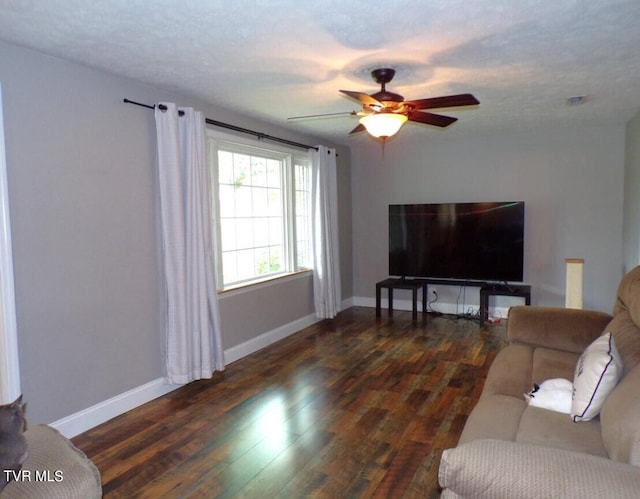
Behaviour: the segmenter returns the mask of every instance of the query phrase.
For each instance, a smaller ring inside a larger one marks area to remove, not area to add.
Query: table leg
[[[487,319],[488,313],[489,299],[489,295],[480,291],[480,327],[484,327]]]
[[[393,287],[389,287],[388,290],[388,313],[390,316],[393,315]]]
[[[376,317],[380,317],[381,315],[381,287],[378,283],[376,286]]]
[[[417,288],[414,287],[412,290],[412,319],[413,321],[417,321]]]
[[[428,284],[424,283],[422,287],[422,304],[423,318],[427,318],[427,302],[428,288]]]

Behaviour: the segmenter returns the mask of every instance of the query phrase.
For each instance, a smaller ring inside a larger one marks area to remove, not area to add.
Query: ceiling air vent
[[[579,96],[576,96],[570,97],[566,99],[566,104],[569,106],[576,106],[585,103],[587,99],[587,95],[583,95]]]

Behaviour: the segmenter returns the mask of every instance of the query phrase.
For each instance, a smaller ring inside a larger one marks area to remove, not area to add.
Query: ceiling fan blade
[[[367,94],[360,92],[344,90],[340,90],[340,92],[358,101],[364,105],[384,107],[382,103]]]
[[[440,127],[444,127],[448,126],[457,121],[458,118],[441,115],[419,111],[413,111],[408,114],[409,121],[418,122],[424,124],[432,125]]]
[[[349,135],[359,133],[364,131],[367,129],[361,124],[360,124],[352,130],[349,134]]]
[[[324,117],[341,116],[351,115],[355,115],[358,113],[355,111],[350,111],[348,112],[342,112],[328,113],[320,114],[306,115],[300,116],[288,117],[287,120],[293,120]]]
[[[468,93],[466,94],[461,94],[431,98],[420,99],[411,101],[405,101],[405,104],[419,110],[424,109],[431,109],[451,107],[466,106],[476,105],[480,103],[473,95]]]

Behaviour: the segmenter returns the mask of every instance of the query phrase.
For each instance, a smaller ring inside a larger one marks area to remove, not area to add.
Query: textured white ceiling
[[[353,116],[287,121],[289,116],[357,110],[359,105],[338,93],[339,88],[370,93],[380,90],[370,77],[370,70],[383,66],[398,70],[388,89],[411,99],[470,92],[482,102],[478,108],[441,111],[460,120],[446,130],[409,123],[401,132],[446,138],[527,130],[543,126],[622,124],[635,115],[640,107],[640,0],[232,0],[0,0],[0,39],[198,97],[219,106],[346,144],[363,139],[346,136],[358,122]],[[565,99],[578,95],[588,95],[585,105],[566,106]]]

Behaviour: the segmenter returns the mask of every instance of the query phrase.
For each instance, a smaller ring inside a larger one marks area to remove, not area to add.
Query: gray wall
[[[309,144],[322,142],[307,136],[297,135],[206,104],[197,100],[0,42],[0,80],[2,84],[15,273],[18,329],[22,386],[29,409],[29,424],[54,421],[163,376],[161,350],[163,329],[155,209],[155,125],[152,111],[121,102],[124,97],[149,104],[164,100],[202,109],[209,117]],[[222,299],[223,348],[227,349],[309,314],[314,310],[309,277],[280,283],[269,291],[253,290]],[[342,244],[343,264],[343,290],[351,297],[350,180],[348,149],[341,148],[339,161]]]
[[[608,310],[612,307],[616,287],[622,272],[622,239],[625,126],[610,126],[598,128],[548,130],[508,136],[445,141],[434,136],[442,131],[421,131],[421,135],[408,130],[387,144],[383,154],[380,148],[365,144],[352,147],[354,255],[354,297],[371,299],[375,292],[375,282],[386,277],[388,272],[387,207],[393,203],[420,203],[522,200],[526,202],[524,280],[532,285],[533,304],[564,306],[565,258],[585,258],[585,307]],[[452,295],[441,297],[441,301],[455,301],[458,289]]]
[[[626,133],[625,176],[624,207],[624,268],[625,272],[640,264],[640,112],[627,124]]]

